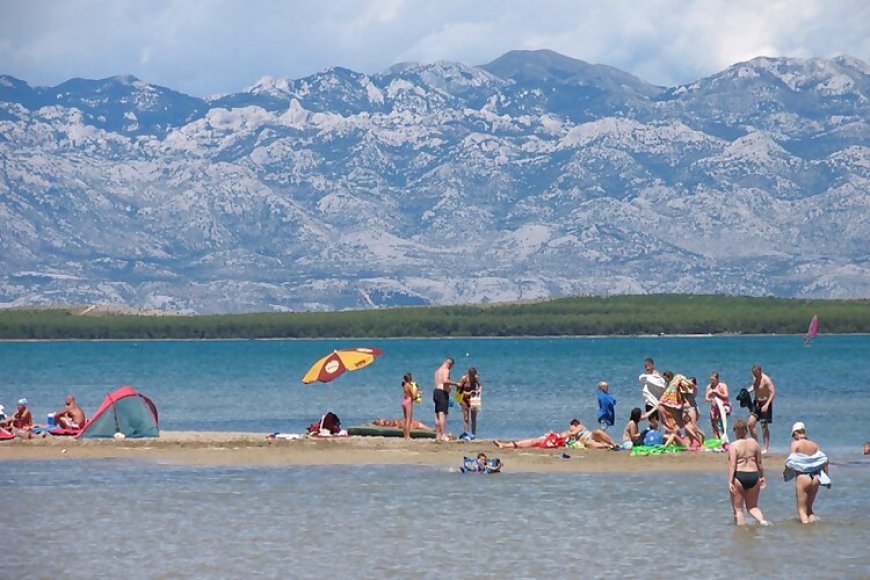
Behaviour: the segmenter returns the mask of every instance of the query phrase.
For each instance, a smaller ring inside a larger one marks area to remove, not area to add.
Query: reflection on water
[[[731,521],[724,474],[511,474],[491,476],[461,475],[454,469],[403,466],[208,468],[146,464],[117,460],[90,461],[24,462],[6,465],[0,478],[0,502],[7,522],[19,528],[5,540],[3,568],[36,577],[53,576],[49,561],[63,560],[65,570],[81,570],[99,577],[164,578],[191,577],[227,578],[258,574],[267,577],[351,577],[413,575],[423,577],[655,577],[674,576],[728,578],[753,573],[774,577],[812,574],[823,577],[866,578],[870,573],[870,558],[867,554],[870,470],[865,462],[833,468],[834,489],[820,491],[817,510],[823,523],[806,527],[795,522],[792,486],[774,479],[762,496],[762,509],[775,526],[734,528]],[[73,534],[57,527],[75,522],[75,513],[83,513],[84,524]]]

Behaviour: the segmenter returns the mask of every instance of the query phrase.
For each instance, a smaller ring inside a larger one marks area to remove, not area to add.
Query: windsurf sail
[[[818,316],[814,315],[811,321],[806,334],[804,338],[804,343],[808,344],[814,340],[818,333]]]

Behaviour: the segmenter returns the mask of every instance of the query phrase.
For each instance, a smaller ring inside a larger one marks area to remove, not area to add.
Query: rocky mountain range
[[[581,294],[689,292],[838,298],[870,296],[870,66],[848,55],[831,59],[757,58],[680,87],[657,87],[617,69],[573,59],[548,51],[513,51],[482,67],[450,62],[400,64],[373,76],[337,67],[300,79],[266,77],[241,92],[201,99],[125,76],[97,80],[73,79],[55,87],[39,87],[0,75],[0,304],[5,306],[97,303],[198,313],[267,310],[325,310],[401,305],[497,302]]]

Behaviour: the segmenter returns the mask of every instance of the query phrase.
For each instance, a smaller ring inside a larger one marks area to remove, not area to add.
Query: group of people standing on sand
[[[456,361],[448,356],[436,370],[434,374],[434,381],[433,400],[435,407],[435,432],[437,441],[448,441],[447,421],[450,405],[450,388],[456,388],[456,399],[460,406],[463,416],[463,431],[459,439],[475,440],[477,436],[477,421],[482,399],[483,384],[475,367],[469,367],[459,381],[453,381],[450,377],[450,372]]]
[[[483,389],[483,384],[475,367],[469,367],[459,381],[453,381],[450,377],[450,371],[455,363],[453,358],[448,357],[435,371],[434,380],[433,400],[435,407],[435,431],[436,441],[448,441],[447,418],[451,405],[450,390],[455,387],[455,400],[460,406],[463,416],[463,433],[459,436],[459,440],[474,440],[477,436],[477,423]],[[432,431],[427,426],[414,419],[413,404],[422,402],[421,392],[411,373],[407,373],[403,376],[402,387],[402,404],[403,419],[399,421],[379,419],[380,425],[388,426],[396,425],[402,427],[404,439],[410,439],[412,430]]]

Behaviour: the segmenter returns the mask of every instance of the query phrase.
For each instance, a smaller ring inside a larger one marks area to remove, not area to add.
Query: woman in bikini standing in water
[[[756,440],[746,438],[748,430],[746,422],[742,420],[737,420],[732,428],[737,439],[730,443],[728,450],[729,456],[729,474],[728,479],[735,524],[742,526],[745,522],[743,511],[745,506],[751,516],[764,526],[770,525],[764,518],[763,514],[757,504],[761,489],[765,486],[765,481],[760,448]]]

